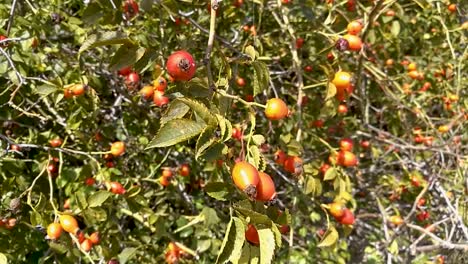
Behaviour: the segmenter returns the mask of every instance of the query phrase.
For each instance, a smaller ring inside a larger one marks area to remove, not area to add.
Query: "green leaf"
[[[49,247],[54,251],[59,254],[63,254],[70,250],[69,249],[69,248],[63,244],[60,244],[52,241],[48,243]]]
[[[234,205],[233,208],[238,212],[246,217],[248,217],[252,220],[250,221],[257,224],[264,224],[270,226],[272,225],[271,221],[267,215],[261,214],[257,212],[250,209],[244,208],[237,205]]]
[[[42,217],[40,213],[35,211],[31,211],[30,220],[32,226],[41,225],[42,223]]]
[[[325,100],[328,100],[332,98],[336,95],[337,91],[336,86],[331,82],[329,82],[327,88],[327,92]]]
[[[400,33],[400,23],[396,20],[395,19],[392,23],[391,30],[391,32],[394,37],[398,37]]]
[[[310,194],[313,196],[319,196],[322,192],[322,184],[320,180],[313,177],[308,177],[304,192],[306,194]]]
[[[220,219],[217,215],[217,214],[216,210],[213,209],[205,206],[200,214],[204,216],[204,218],[205,226],[208,228],[218,223],[219,223]]]
[[[161,125],[163,125],[169,121],[176,119],[182,118],[183,117],[187,114],[190,109],[190,107],[181,101],[176,100],[172,102],[171,102],[168,107],[167,109],[162,116],[160,120]]]
[[[247,157],[247,161],[253,165],[257,168],[259,167],[260,163],[260,155],[261,157],[260,151],[258,147],[254,145],[251,145],[249,149],[249,151],[250,155]]]
[[[216,263],[225,263],[229,261],[237,261],[240,259],[242,251],[242,246],[245,240],[245,227],[241,220],[236,217],[232,217],[227,227],[225,236],[222,244],[217,258]]]
[[[218,123],[216,118],[204,104],[196,100],[191,99],[183,97],[175,99],[184,103],[190,107],[197,115],[205,121],[205,123],[209,125]]]
[[[119,262],[122,264],[124,264],[129,260],[135,256],[137,252],[137,248],[129,247],[131,248],[125,248],[118,256]]]
[[[331,226],[327,231],[323,238],[317,246],[318,247],[322,248],[323,247],[330,247],[334,245],[338,241],[339,235],[335,227]]]
[[[142,58],[145,53],[145,48],[139,47],[138,46],[122,45],[117,51],[112,58],[109,66],[109,70],[114,71],[118,70],[124,67],[132,65]]]
[[[41,95],[46,96],[57,91],[57,87],[49,84],[44,84],[39,86],[38,85],[36,92],[37,93]]]
[[[269,73],[267,65],[265,63],[258,61],[256,61],[252,63],[254,70],[253,96],[263,92],[264,90],[268,88],[269,84]]]
[[[274,235],[271,229],[258,229],[258,233],[260,242],[260,264],[268,264],[272,263],[273,255],[274,257],[275,244],[275,240]]]
[[[222,142],[224,142],[228,140],[232,137],[232,125],[230,121],[222,116],[223,115],[216,114],[216,119],[217,117],[219,128],[220,126],[221,138]]]
[[[221,182],[209,182],[204,188],[205,192],[211,197],[217,200],[226,201],[229,194],[229,187],[227,183]]]
[[[88,198],[88,203],[89,207],[96,207],[100,206],[113,194],[107,191],[98,191],[94,193]]]
[[[324,176],[324,179],[322,180],[326,181],[335,179],[337,175],[337,171],[334,167],[330,167],[332,168],[329,168],[326,172]]]
[[[398,243],[396,239],[394,240],[393,241],[388,248],[388,251],[394,255],[398,255],[399,253]]]
[[[205,152],[201,157],[207,161],[214,161],[218,159],[222,156],[227,154],[229,150],[229,149],[225,144],[221,143],[215,143],[215,144],[208,148]]]
[[[274,235],[276,247],[279,248],[282,246],[282,238],[281,233],[277,226],[274,224],[273,224],[271,229]]]
[[[264,136],[259,134],[257,134],[252,136],[252,139],[255,145],[260,146],[266,142],[264,141],[266,141]]]
[[[165,147],[174,145],[183,141],[185,141],[201,133],[206,126],[205,124],[199,123],[195,121],[187,119],[176,119],[168,122],[159,130],[157,134],[145,149]]]
[[[241,256],[239,260],[237,261],[232,261],[233,264],[250,264],[251,262],[251,246],[249,243],[245,243],[242,249]]]
[[[75,195],[75,200],[77,204],[80,209],[84,209],[88,207],[88,205],[86,197],[84,193],[85,192],[76,192]]]
[[[121,44],[132,44],[131,40],[126,36],[126,34],[119,32],[103,32],[105,33],[94,34],[89,36],[79,49],[79,53],[81,53],[89,49],[91,49],[97,47],[106,45]]]
[[[104,16],[104,15],[101,8],[99,4],[91,2],[88,5],[84,11],[82,17],[83,22],[90,24],[96,23],[100,18]]]
[[[211,126],[207,126],[200,135],[198,139],[196,144],[195,157],[196,160],[212,145],[217,142],[218,138],[214,137],[214,134],[216,130],[216,128]]]
[[[245,48],[245,54],[246,54],[252,58],[250,59],[254,62],[257,56],[257,54],[255,48],[252,46],[250,45]]]
[[[100,222],[106,221],[107,219],[107,211],[102,208],[87,208],[87,209],[83,211],[83,215],[87,223],[88,224],[92,225],[97,224]]]

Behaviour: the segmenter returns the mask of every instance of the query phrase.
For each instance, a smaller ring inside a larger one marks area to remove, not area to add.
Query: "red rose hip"
[[[170,76],[173,77],[175,81],[188,81],[194,77],[196,70],[196,65],[194,59],[191,54],[186,51],[181,50],[175,52],[169,56],[166,64],[167,70]]]

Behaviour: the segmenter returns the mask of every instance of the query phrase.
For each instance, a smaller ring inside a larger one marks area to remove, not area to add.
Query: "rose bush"
[[[0,263],[415,263],[465,263],[468,249],[467,206],[467,91],[466,4],[462,1],[333,1],[281,0],[273,1],[186,1],[120,0],[14,1],[0,2],[0,202]]]

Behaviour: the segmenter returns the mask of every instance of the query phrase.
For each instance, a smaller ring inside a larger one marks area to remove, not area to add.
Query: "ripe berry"
[[[336,73],[335,74],[334,78],[332,81],[336,88],[336,95],[337,99],[341,101],[345,99],[345,97],[351,93],[352,91],[352,86],[351,84],[352,80],[352,76],[351,74],[347,72],[340,71]]]
[[[343,204],[336,202],[329,204],[329,209],[328,209],[331,215],[336,219],[340,219],[344,216],[346,208]]]
[[[329,164],[325,163],[324,164],[323,163],[319,169],[320,173],[323,175],[325,175],[329,168],[330,170],[331,166]]]
[[[153,81],[153,83],[154,89],[163,92],[165,92],[165,90],[167,87],[167,82],[165,78],[161,76],[158,79]]]
[[[48,225],[47,230],[47,235],[50,239],[54,240],[58,239],[61,235],[63,228],[62,230],[62,226],[58,223],[52,223]]]
[[[282,100],[278,98],[272,98],[267,101],[265,112],[266,117],[270,120],[278,120],[282,119],[287,116],[289,111],[287,106],[285,102]]]
[[[119,194],[120,195],[125,193],[126,191],[124,187],[118,182],[112,182],[108,183],[110,184],[110,191],[115,194]]]
[[[342,224],[346,225],[350,225],[354,224],[355,220],[354,214],[347,208],[345,208],[344,213],[340,220],[338,221]]]
[[[257,187],[260,181],[259,174],[257,170],[254,166],[249,163],[245,161],[240,161],[235,164],[232,170],[231,175],[235,185],[242,191],[246,193],[249,197],[253,198],[256,197],[257,191]]]
[[[50,139],[49,144],[53,147],[57,147],[61,146],[63,142],[62,141],[60,138],[56,138],[51,140]]]
[[[167,264],[177,264],[179,261],[181,251],[177,245],[175,243],[171,242],[168,245],[165,255],[165,259]]]
[[[180,168],[180,172],[179,170],[180,175],[184,177],[188,177],[190,174],[190,166],[187,164],[182,164]]]
[[[85,235],[83,231],[79,230],[75,235],[75,236],[79,242],[80,244],[86,239]]]
[[[263,201],[269,201],[275,198],[276,196],[275,186],[273,181],[271,177],[267,174],[263,172],[258,172],[259,176],[259,182],[257,186],[257,191],[256,200]]]
[[[353,147],[353,141],[349,138],[343,138],[345,139],[341,139],[339,143],[340,149],[344,151],[352,151]]]
[[[313,126],[317,128],[321,128],[323,127],[325,122],[323,120],[319,119],[318,120],[314,120],[312,124]]]
[[[240,8],[243,4],[244,1],[242,0],[234,0],[233,3],[233,4],[236,8]]]
[[[420,207],[424,206],[425,202],[426,204],[426,199],[422,198],[420,198],[417,203],[417,206]]]
[[[95,184],[96,180],[94,178],[90,177],[88,178],[86,178],[85,181],[85,185],[89,186],[93,186]]]
[[[125,79],[125,83],[128,89],[132,90],[138,87],[140,79],[140,78],[137,72],[132,72],[127,75],[126,75]]]
[[[370,142],[366,140],[364,140],[360,142],[361,147],[366,149],[367,148],[371,147],[370,146]]]
[[[394,10],[389,10],[385,13],[385,17],[386,16],[392,17],[396,15],[394,14],[396,14]]]
[[[275,159],[275,163],[280,165],[284,166],[285,160],[286,162],[287,157],[286,153],[281,150],[277,150],[274,154]]]
[[[162,186],[166,187],[169,186],[171,178],[170,177],[166,177],[162,176],[160,177],[159,178],[159,182]]]
[[[59,220],[60,224],[65,231],[72,234],[76,234],[79,230],[78,224],[76,220],[73,216],[64,214],[59,217]]]
[[[353,35],[358,35],[361,31],[363,27],[363,25],[358,21],[351,21],[347,26],[347,30],[348,34]]]
[[[284,163],[284,169],[288,172],[296,175],[300,175],[302,173],[303,169],[302,167],[303,163],[302,159],[300,157],[296,156],[288,156]]]
[[[70,199],[69,198],[65,200],[63,206],[64,209],[70,209]]]
[[[140,91],[139,93],[141,94],[143,98],[148,99],[152,98],[154,93],[154,89],[153,86],[144,86]]]
[[[245,101],[249,102],[253,102],[254,100],[254,96],[250,94],[246,95],[245,96]]]
[[[302,38],[297,38],[296,41],[296,49],[298,49],[302,48],[302,47],[304,43],[304,39]]]
[[[194,59],[191,54],[184,50],[180,50],[175,52],[168,57],[166,65],[169,75],[173,77],[175,81],[188,81],[194,77],[196,70],[196,65]]]
[[[416,216],[417,220],[422,222],[423,221],[429,218],[430,216],[429,212],[425,211],[421,211],[423,212],[419,212]]]
[[[389,217],[389,222],[394,225],[397,226],[401,225],[405,222],[404,221],[401,216],[397,215],[396,215]]]
[[[245,232],[245,236],[246,240],[253,244],[257,246],[260,244],[259,237],[257,230],[254,225],[250,224],[249,224],[247,229]]]
[[[286,225],[281,225],[279,229],[279,230],[281,234],[285,234],[289,232],[290,231],[290,227],[289,226],[285,224]]]
[[[124,13],[128,20],[136,16],[139,12],[139,7],[138,3],[133,0],[126,0],[123,5],[123,9]]]
[[[70,88],[71,92],[74,96],[79,96],[85,93],[86,89],[86,85],[80,84],[76,84],[78,85],[75,85]]]
[[[52,163],[48,165],[47,169],[50,174],[56,174],[58,171],[58,167],[53,163]]]
[[[8,44],[7,44],[8,42],[4,42],[0,44],[0,47],[4,48],[8,46]],[[8,37],[4,35],[0,35],[0,41],[3,41],[8,38]]]
[[[246,82],[244,78],[240,77],[238,77],[236,81],[237,85],[240,87],[244,87],[246,84]]]
[[[164,97],[164,92],[162,92],[158,90],[156,90],[155,92],[154,90],[153,101],[153,102],[156,106],[161,107],[169,103],[169,98],[165,96]]]
[[[445,125],[442,125],[438,127],[438,131],[441,133],[446,133],[450,130],[449,126]]]
[[[10,146],[10,149],[13,151],[19,151],[17,152],[21,151],[21,149],[19,145],[14,144]]]
[[[110,151],[113,156],[116,157],[123,155],[125,151],[125,146],[124,142],[119,141],[112,143]]]
[[[64,90],[64,98],[67,99],[71,98],[73,97],[73,93],[72,93],[71,89],[67,88]]]
[[[347,167],[356,166],[358,162],[357,158],[356,157],[352,152],[348,151],[342,151],[344,150],[340,151],[339,150],[337,157],[337,164],[343,166]]]
[[[101,239],[100,240],[100,236],[99,232],[95,232],[93,233],[89,236],[89,240],[91,241],[93,245],[97,245],[99,244]]]
[[[164,170],[163,168],[162,175],[163,177],[167,177],[168,178],[172,177],[173,173],[171,172],[173,171],[167,168],[165,168]]]
[[[308,65],[304,67],[304,71],[307,72],[312,72],[313,71],[313,67],[309,65]]]
[[[15,218],[8,218],[7,220],[6,218],[5,226],[7,229],[11,229],[16,226],[17,222],[17,219]]]
[[[232,130],[232,138],[233,138],[240,141],[241,140],[243,136],[242,129],[237,127],[234,127]]]
[[[420,75],[420,73],[416,70],[412,70],[414,71],[410,71],[409,70],[408,75],[411,79],[418,79]]]
[[[122,76],[126,76],[126,75],[130,74],[132,69],[131,66],[127,66],[122,68],[118,71],[118,74]]]
[[[362,42],[361,38],[357,36],[349,34],[347,34],[343,36],[343,40],[344,38],[348,43],[348,49],[352,51],[359,51],[361,50],[363,45]]]
[[[340,114],[346,114],[348,111],[348,109],[346,105],[342,104],[340,104],[337,109],[337,112]]]
[[[455,4],[450,4],[448,7],[449,12],[454,13],[455,13],[457,9],[457,5]]]
[[[80,247],[83,251],[88,252],[92,249],[93,244],[90,239],[85,239],[80,245]]]

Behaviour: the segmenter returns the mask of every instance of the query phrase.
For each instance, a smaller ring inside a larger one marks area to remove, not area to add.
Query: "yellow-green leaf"
[[[327,231],[323,238],[317,246],[322,248],[323,247],[330,247],[334,245],[338,241],[339,235],[335,227],[331,226]]]
[[[171,146],[181,142],[189,139],[201,133],[206,126],[206,124],[200,123],[192,120],[186,119],[176,119],[168,122],[159,130],[157,134],[145,149],[164,147]]]

